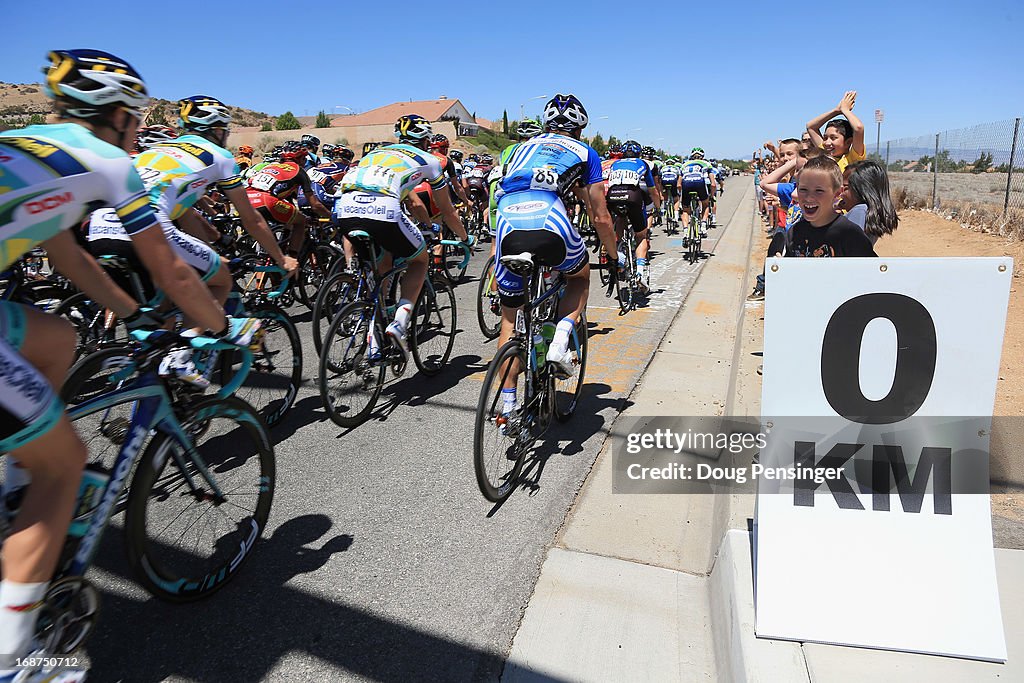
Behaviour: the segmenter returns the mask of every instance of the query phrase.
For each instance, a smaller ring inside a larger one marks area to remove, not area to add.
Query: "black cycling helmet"
[[[656,151],[653,147],[649,146],[644,146],[642,150],[641,156],[645,159],[649,160],[653,160],[656,155]]]
[[[587,126],[589,119],[585,108],[575,95],[556,94],[545,106],[543,114],[544,126],[546,130],[570,133],[583,129]]]
[[[319,147],[321,143],[320,139],[313,135],[309,134],[303,134],[300,139],[301,144],[308,149],[314,150]]]
[[[518,123],[516,131],[517,135],[520,139],[528,139],[533,137],[542,133],[543,129],[539,123],[532,119],[525,119]]]
[[[330,158],[338,158],[345,162],[351,162],[354,158],[354,151],[343,145],[336,145]]]
[[[324,143],[322,146],[322,156],[327,158],[331,158],[335,150],[335,145],[328,143]]]
[[[450,159],[458,163],[462,162],[464,156],[462,151],[458,150],[451,150],[448,155]]]

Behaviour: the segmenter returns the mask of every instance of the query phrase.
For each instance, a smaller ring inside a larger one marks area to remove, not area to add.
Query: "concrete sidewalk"
[[[1007,665],[861,649],[755,638],[750,543],[746,521],[753,516],[754,489],[732,494],[682,495],[629,495],[612,493],[611,441],[607,441],[541,570],[541,574],[516,636],[502,678],[506,681],[572,680],[693,681],[699,680],[798,681],[1024,680],[1024,617],[1018,607],[1024,603],[1024,551],[996,550],[997,567],[1009,655]],[[750,185],[740,205],[650,363],[622,416],[759,415],[760,383],[756,373],[760,340],[752,326],[763,309],[744,305],[756,268],[751,268],[752,237],[762,227],[754,212],[753,189]]]

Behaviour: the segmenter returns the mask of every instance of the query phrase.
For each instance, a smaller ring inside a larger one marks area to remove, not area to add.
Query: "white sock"
[[[396,311],[394,320],[404,327],[407,327],[412,310],[412,303],[407,299],[400,299],[398,307]]]
[[[509,413],[514,411],[516,402],[516,388],[503,388],[501,394],[503,400],[502,413]]]
[[[554,347],[563,352],[568,346],[570,336],[576,324],[571,317],[564,317],[557,325],[553,339],[550,346]]]
[[[0,667],[13,667],[13,659],[27,654],[34,635],[38,611],[50,583],[19,583],[5,579],[0,582]]]

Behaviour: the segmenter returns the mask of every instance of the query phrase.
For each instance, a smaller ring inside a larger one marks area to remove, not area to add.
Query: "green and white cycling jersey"
[[[708,183],[714,172],[714,168],[708,161],[701,159],[694,159],[682,162],[682,173],[684,183],[697,179],[699,177]]]
[[[342,179],[341,188],[343,192],[356,191],[383,195],[404,200],[413,189],[422,182],[428,182],[433,189],[437,190],[446,186],[447,181],[438,158],[434,155],[407,144],[397,144],[375,149],[362,158],[358,166],[347,173]]]
[[[242,186],[239,168],[232,155],[225,149],[197,135],[185,135],[170,141],[162,142],[139,154],[135,159],[135,166],[148,191],[149,200],[157,210],[172,220],[179,218],[203,196],[211,184],[216,184],[221,190],[230,190]]]
[[[492,234],[494,234],[496,224],[497,202],[497,194],[495,184],[499,182],[504,177],[505,167],[515,151],[521,143],[517,142],[509,145],[501,152],[498,162],[492,169],[487,178],[488,185],[490,189],[489,196],[489,201],[490,225]]]
[[[157,223],[154,210],[147,199],[144,185],[126,152],[95,137],[88,129],[73,123],[28,126],[23,129],[0,132],[0,269],[8,267],[29,250],[66,229],[77,227],[92,210],[103,207],[113,207],[129,235],[137,233]]]

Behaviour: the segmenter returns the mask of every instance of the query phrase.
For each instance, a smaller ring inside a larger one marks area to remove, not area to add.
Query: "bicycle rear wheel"
[[[479,326],[485,338],[489,340],[496,339],[500,334],[501,317],[500,304],[498,304],[497,313],[493,312],[495,305],[498,301],[498,297],[494,275],[495,260],[493,256],[488,258],[480,278],[477,301],[477,315]],[[494,292],[491,287],[495,287]]]
[[[156,597],[172,602],[189,602],[209,596],[233,578],[250,555],[267,522],[275,488],[275,455],[266,428],[255,410],[241,399],[230,397],[226,399],[211,398],[196,404],[182,420],[182,428],[191,436],[198,461],[177,438],[161,431],[147,446],[131,484],[126,521],[126,541],[130,562],[141,584]]]
[[[474,467],[478,485],[486,500],[497,503],[506,499],[514,489],[523,466],[528,438],[527,420],[520,407],[506,415],[502,415],[503,401],[501,393],[515,366],[524,367],[525,353],[519,341],[512,339],[499,349],[489,367],[480,392],[475,418],[474,439]],[[520,402],[525,398],[526,385],[524,373],[519,372],[515,383],[517,396]]]
[[[455,296],[451,286],[445,279],[436,277],[429,283],[425,283],[413,312],[410,339],[410,349],[415,363],[420,372],[429,376],[438,374],[450,357],[455,338],[457,313]]]
[[[329,418],[341,427],[352,428],[364,423],[374,408],[383,386],[386,368],[383,362],[371,361],[367,357],[367,334],[373,324],[374,306],[364,301],[356,301],[345,306],[335,317],[325,337],[319,365],[318,382],[322,400]]]
[[[588,329],[585,311],[577,323],[569,341],[568,349],[574,356],[573,363],[576,369],[572,376],[564,380],[555,378],[555,401],[554,412],[556,417],[559,421],[564,422],[571,418],[575,411],[581,394],[586,370],[588,346]]]
[[[635,307],[637,292],[636,256],[635,255],[636,247],[635,234],[630,226],[626,226],[624,233],[624,243],[623,247],[626,257],[625,267],[622,271],[621,280],[618,286],[617,296],[622,314],[626,314]]]
[[[327,245],[318,245],[310,251],[296,276],[297,280],[295,286],[297,298],[306,307],[312,309],[314,305],[318,292],[330,273],[332,265],[337,253]]]

